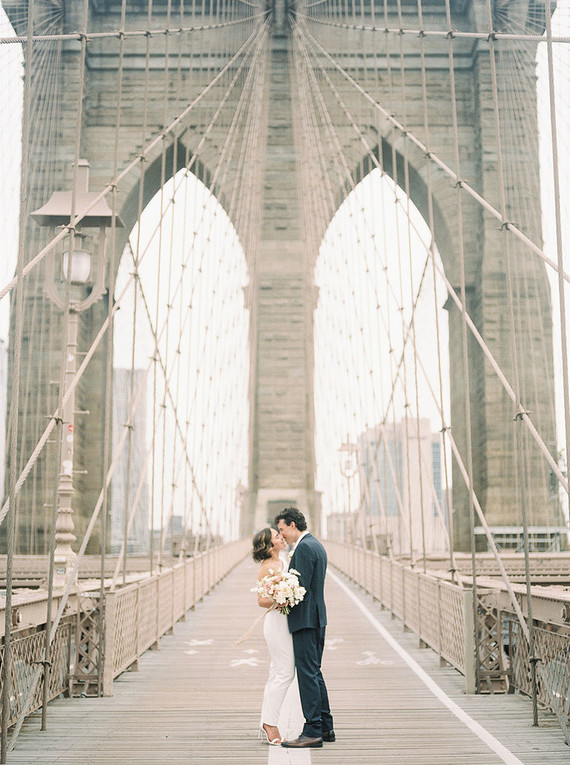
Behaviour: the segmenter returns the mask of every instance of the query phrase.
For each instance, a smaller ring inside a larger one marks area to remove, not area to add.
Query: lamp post
[[[354,525],[351,513],[352,512],[351,503],[351,480],[357,472],[358,466],[358,446],[350,442],[347,434],[347,441],[341,445],[339,450],[340,464],[340,468],[341,474],[347,479],[347,497],[348,501],[347,508],[343,525],[343,536],[346,536],[346,519],[350,519],[351,541],[355,541],[355,532]]]
[[[49,253],[44,291],[59,309],[67,311],[63,389],[60,393],[60,400],[69,388],[76,372],[77,341],[79,313],[89,308],[103,296],[106,290],[105,285],[106,255],[106,228],[113,222],[113,214],[105,199],[100,199],[86,212],[76,229],[70,228],[69,236],[64,239],[62,247]],[[73,569],[76,557],[71,547],[75,539],[73,517],[73,473],[75,394],[73,390],[62,407],[61,456],[57,488],[57,510],[55,530],[54,575],[54,586],[61,587],[66,584]],[[74,192],[57,191],[53,193],[47,203],[30,215],[41,226],[55,227],[69,225],[72,215],[78,216],[92,205],[97,193],[88,191],[89,165],[86,160],[79,160],[76,172],[76,183]],[[120,220],[115,216],[116,225],[121,225]]]
[[[235,515],[237,522],[235,529],[232,529],[232,534],[231,538],[234,538],[234,531],[239,533],[240,528],[243,528],[244,522],[243,513],[247,503],[248,495],[248,491],[247,487],[243,485],[240,478],[238,481],[236,488],[235,511]]]

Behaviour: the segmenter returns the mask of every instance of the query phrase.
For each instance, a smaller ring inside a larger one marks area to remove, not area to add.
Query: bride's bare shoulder
[[[275,573],[274,568],[274,563],[270,560],[266,560],[261,563],[258,575],[258,579],[261,579],[266,576],[271,575],[271,573]]]

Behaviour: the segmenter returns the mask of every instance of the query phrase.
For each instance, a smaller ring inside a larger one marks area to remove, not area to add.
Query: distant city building
[[[8,365],[8,357],[7,348],[3,340],[0,338],[0,499],[4,497],[5,486],[6,448],[6,428],[7,406]]]
[[[411,546],[417,555],[423,550],[424,542],[426,552],[442,551],[448,547],[446,530],[447,524],[445,496],[442,485],[442,456],[440,435],[431,432],[429,420],[410,418],[407,424],[403,421],[383,426],[378,425],[365,431],[358,439],[360,495],[362,499],[361,518],[367,527],[367,534],[373,533],[396,553],[409,553]],[[410,518],[412,529],[410,545]]]
[[[127,499],[128,446],[125,444],[113,475],[111,509],[111,536],[110,540],[111,552],[115,553],[120,550],[124,538],[126,511],[130,513],[142,478],[142,484],[136,511],[129,531],[127,548],[130,553],[146,552],[149,548],[149,532],[150,498],[148,482],[144,465],[146,449],[146,422],[147,412],[145,391],[141,396],[133,421],[131,445],[129,490],[128,495],[129,508],[126,507]],[[115,451],[122,434],[124,425],[128,422],[131,384],[131,370],[116,368],[113,374],[113,450]],[[134,370],[133,388],[136,393],[143,380],[144,370]]]
[[[164,545],[163,552],[169,552],[178,555],[180,550],[184,531],[184,519],[182,516],[173,514],[170,518],[164,536]],[[158,529],[158,545],[162,544],[163,533]]]

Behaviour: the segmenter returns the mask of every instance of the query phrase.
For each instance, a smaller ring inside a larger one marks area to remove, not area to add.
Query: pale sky
[[[175,473],[183,476],[184,451],[181,436],[169,408],[165,427],[157,427],[155,474],[162,477],[155,484],[155,526],[159,525],[161,503],[183,517],[185,505],[192,514],[195,528],[200,520],[200,505],[210,512],[216,507],[216,528],[229,537],[236,535],[234,506],[236,486],[247,484],[248,390],[249,363],[248,315],[244,308],[244,288],[248,280],[245,258],[236,233],[225,212],[203,184],[190,173],[186,179],[182,170],[166,184],[163,197],[165,213],[161,230],[155,231],[160,216],[160,193],[146,206],[141,219],[140,241],[136,226],[130,236],[134,255],[139,240],[140,280],[152,321],[162,334],[159,345],[168,373],[170,389],[178,403],[178,418],[183,427],[187,453],[195,471],[197,490],[172,477],[172,463],[176,463]],[[115,367],[130,368],[133,343],[134,288],[132,282],[115,322]],[[147,369],[154,344],[143,300],[138,290],[134,364],[135,369]],[[152,438],[153,400],[160,405],[164,397],[164,376],[157,375],[156,391],[151,373],[147,383],[147,441]],[[115,293],[118,299],[132,271],[132,257],[127,250],[122,259]],[[176,184],[176,205],[166,206]]]

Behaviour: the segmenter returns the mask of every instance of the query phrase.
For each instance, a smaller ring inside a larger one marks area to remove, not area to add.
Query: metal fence
[[[61,620],[52,646],[49,678],[48,701],[63,695],[111,695],[113,679],[133,665],[148,648],[154,645],[239,562],[244,558],[250,547],[250,540],[242,540],[209,550],[179,563],[161,573],[113,592],[106,592],[102,604],[97,592],[83,592],[81,598],[82,608]],[[32,680],[44,658],[46,634],[45,623],[11,633],[10,712],[8,726],[14,725],[23,714],[27,716],[42,707],[43,679],[33,688],[31,702],[24,702],[32,687]],[[3,661],[4,647],[0,642],[0,662]]]
[[[471,593],[459,586],[417,571],[368,550],[327,540],[326,547],[331,564],[349,576],[396,616],[426,644],[439,654],[440,658],[457,668],[466,678],[466,692],[474,692],[474,655],[472,634]]]
[[[443,659],[465,675],[467,692],[475,692],[475,658],[471,590],[438,579],[359,547],[327,541],[326,546],[331,564],[346,574],[401,620],[406,627],[413,631]],[[482,691],[517,691],[532,696],[531,664],[528,645],[516,615],[501,605],[500,586],[493,590],[487,578],[485,588],[478,588],[477,597],[479,686]],[[570,626],[545,618],[535,620],[535,660],[537,664],[537,682],[538,702],[556,715],[568,744],[570,744]],[[547,599],[561,607],[565,601],[563,592],[556,598],[550,591]],[[542,596],[538,594],[532,598],[540,602]]]
[[[556,715],[565,737],[566,743],[570,745],[570,629],[561,628],[556,625],[535,626],[535,655],[537,663],[537,695],[539,703]],[[509,669],[509,675],[512,689],[516,689],[530,696],[532,692],[532,683],[530,667],[529,646],[521,631],[519,624],[513,614],[504,614],[508,640],[505,646],[505,660]]]
[[[167,632],[219,581],[239,562],[245,557],[251,545],[249,540],[242,540],[198,555],[162,573],[125,587],[113,593],[107,593],[105,599],[105,645],[103,667],[103,695],[111,695],[113,679],[135,663],[140,656]]]
[[[45,628],[39,627],[35,629],[28,629],[12,633],[11,646],[10,679],[10,708],[7,725],[11,726],[17,721],[26,705],[25,700],[31,691],[32,697],[28,713],[37,709],[42,705],[43,685],[38,683],[33,688],[33,682],[37,666],[41,664],[44,657],[45,639]],[[70,671],[74,631],[74,617],[65,617],[58,626],[51,651],[51,669],[49,675],[48,702],[63,693],[69,692],[70,684]],[[4,646],[3,641],[0,647],[0,663],[4,662]],[[0,678],[0,699],[2,690],[2,682]]]

